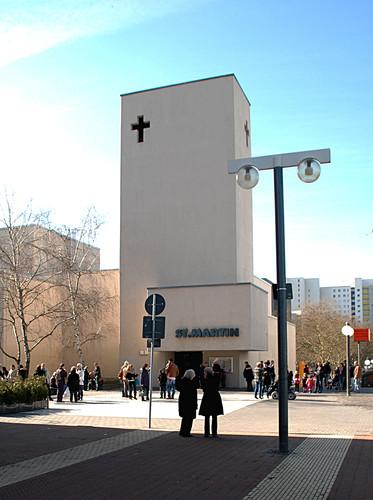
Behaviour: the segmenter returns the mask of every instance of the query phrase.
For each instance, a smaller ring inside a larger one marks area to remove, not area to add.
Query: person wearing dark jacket
[[[19,376],[21,376],[23,380],[24,381],[27,377],[27,372],[25,368],[24,368],[22,364],[20,364],[18,368],[18,372]],[[1,379],[1,374],[0,377]]]
[[[57,402],[62,402],[63,394],[65,390],[65,380],[67,376],[67,373],[64,367],[64,363],[61,363],[59,368],[56,372],[57,392]]]
[[[127,367],[127,373],[126,377],[128,381],[129,385],[129,399],[132,399],[132,393],[134,394],[133,398],[136,400],[137,399],[136,394],[136,379],[138,375],[135,371],[134,366],[130,363]]]
[[[84,391],[86,391],[88,390],[89,376],[89,371],[87,366],[85,366],[84,369]]]
[[[203,396],[199,412],[199,414],[205,416],[204,437],[210,437],[210,415],[212,418],[212,437],[217,437],[217,416],[224,414],[222,402],[218,389],[218,381],[214,376],[213,369],[210,367],[206,367],[204,371],[204,379],[202,383]]]
[[[45,377],[45,373],[41,366],[42,365],[37,365],[36,369],[33,375],[34,377],[38,376],[43,377]]]
[[[268,396],[268,391],[271,384],[271,378],[270,373],[271,371],[267,362],[264,363],[263,372],[263,387],[262,392],[264,392],[264,390],[267,394]]]
[[[147,363],[146,362],[140,370],[140,384],[143,390],[142,401],[147,400],[149,400],[149,368]]]
[[[100,388],[101,372],[101,370],[99,366],[98,363],[94,363],[94,371],[95,387],[97,392]]]
[[[73,396],[76,403],[78,401],[79,385],[79,376],[76,372],[76,368],[77,367],[73,366],[68,376],[67,381],[67,387],[69,388],[70,394],[70,402],[73,402]]]
[[[251,392],[252,391],[253,371],[248,361],[245,361],[245,365],[243,373],[243,377],[245,378],[247,386],[247,391]]]
[[[166,392],[167,376],[165,370],[166,369],[161,369],[159,373],[158,379],[160,390],[160,398],[166,398]]]
[[[198,379],[195,374],[194,370],[190,369],[189,368],[181,379],[176,381],[176,389],[180,392],[178,404],[179,414],[182,418],[179,435],[185,437],[191,437],[191,432],[193,421],[196,417],[197,403],[197,389],[199,385]]]

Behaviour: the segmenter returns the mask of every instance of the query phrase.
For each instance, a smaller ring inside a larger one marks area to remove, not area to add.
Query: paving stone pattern
[[[194,422],[192,439],[183,438],[178,435],[177,400],[155,402],[155,416],[150,430],[144,414],[144,402],[123,402],[116,393],[87,394],[83,416],[82,406],[66,404],[54,405],[49,410],[0,417],[0,491],[3,498],[22,500],[39,499],[121,499],[125,496],[143,500],[170,498],[177,500],[199,498],[239,500],[258,499],[348,499],[371,500],[373,488],[371,468],[373,461],[373,390],[348,398],[342,394],[331,393],[299,395],[295,401],[289,403],[289,455],[278,454],[278,402],[271,400],[255,400],[250,393],[223,393],[224,404],[230,411],[219,419],[219,438],[203,438],[203,420],[198,419]]]

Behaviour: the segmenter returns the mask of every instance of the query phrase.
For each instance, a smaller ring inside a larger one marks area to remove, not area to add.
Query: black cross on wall
[[[132,130],[137,130],[138,132],[138,143],[143,142],[144,142],[144,129],[149,128],[150,128],[150,121],[146,122],[144,122],[144,116],[142,115],[137,117],[138,119],[138,123],[132,124],[131,123]]]
[[[244,130],[246,134],[246,145],[248,148],[248,141],[250,133],[248,125],[248,121],[247,120],[244,126]]]

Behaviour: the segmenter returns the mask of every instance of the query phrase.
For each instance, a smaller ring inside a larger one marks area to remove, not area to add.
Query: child
[[[309,374],[307,381],[307,383],[306,383],[309,390],[309,393],[312,393],[313,388],[315,384],[313,377],[310,375]]]
[[[166,398],[166,392],[167,376],[165,372],[165,369],[161,369],[159,374],[158,378],[160,389],[160,398]]]
[[[295,371],[294,376],[294,380],[295,392],[299,392],[300,378],[299,372],[297,371]]]

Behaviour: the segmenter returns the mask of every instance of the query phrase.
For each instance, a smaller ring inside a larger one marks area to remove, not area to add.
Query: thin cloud
[[[44,51],[59,44],[103,33],[113,32],[131,25],[137,24],[187,8],[197,3],[197,0],[134,0],[48,0],[44,1],[36,0],[20,0],[15,1],[1,1],[0,6],[0,67],[19,59],[30,56]]]

